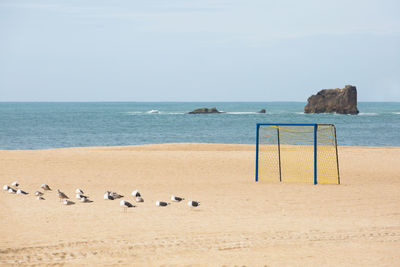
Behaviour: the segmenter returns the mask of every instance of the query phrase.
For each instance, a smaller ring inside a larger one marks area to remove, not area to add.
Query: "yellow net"
[[[339,184],[339,174],[336,139],[335,129],[335,125],[317,125],[317,136],[315,136],[314,125],[259,125],[258,131],[258,140],[257,177],[259,181],[264,181],[277,182],[281,181],[286,182],[303,182],[314,183],[315,173],[315,156],[317,164],[316,167],[317,183]],[[316,152],[314,147],[315,138],[317,138],[317,146]]]

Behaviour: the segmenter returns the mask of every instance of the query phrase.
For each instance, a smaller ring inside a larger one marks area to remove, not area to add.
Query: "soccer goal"
[[[317,184],[340,184],[339,168],[337,147],[336,130],[334,124],[297,124],[281,123],[283,124],[257,123],[257,129],[256,152],[256,172],[255,181],[307,182]]]

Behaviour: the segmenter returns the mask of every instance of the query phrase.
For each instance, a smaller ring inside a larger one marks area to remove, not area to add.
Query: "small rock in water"
[[[192,111],[187,114],[204,114],[219,113],[223,113],[225,112],[218,111],[216,107],[212,107],[214,108],[199,108]]]

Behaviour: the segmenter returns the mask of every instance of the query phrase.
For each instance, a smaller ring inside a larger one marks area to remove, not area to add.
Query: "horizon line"
[[[92,101],[88,100],[90,101],[0,101],[0,103],[307,103],[307,101],[285,101],[281,100],[275,101]],[[357,103],[400,103],[400,101],[357,101]]]

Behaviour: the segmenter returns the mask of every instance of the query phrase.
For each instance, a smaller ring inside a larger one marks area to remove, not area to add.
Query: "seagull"
[[[112,193],[110,191],[106,191],[106,193],[104,195],[104,199],[107,200],[114,200],[114,197],[110,195]]]
[[[179,197],[172,195],[171,197],[171,201],[178,202],[179,202],[185,199],[181,197]]]
[[[8,185],[4,185],[3,188],[4,191],[8,191],[10,187]]]
[[[16,181],[14,181],[11,185],[15,187],[18,187],[19,185],[20,184]]]
[[[164,207],[170,204],[170,203],[165,202],[161,201],[156,201],[156,206],[159,206]]]
[[[18,189],[16,193],[19,194],[23,194],[25,195],[30,194],[20,189]]]
[[[8,192],[12,194],[15,194],[16,192],[16,190],[10,187],[9,186]]]
[[[196,201],[189,201],[188,204],[188,206],[195,207],[196,207],[200,205],[200,202]]]
[[[134,197],[141,197],[141,194],[140,193],[137,189],[130,194]]]
[[[63,199],[69,199],[69,197],[58,189],[57,188],[58,195],[60,199],[61,202],[62,200]],[[67,203],[66,205],[68,205]]]
[[[75,204],[75,202],[65,199],[63,202],[64,205],[71,205]]]
[[[41,187],[42,189],[46,190],[50,190],[51,191],[50,187],[46,184],[42,184]]]
[[[37,196],[42,196],[44,193],[40,191],[36,191],[34,194]]]
[[[134,205],[129,202],[125,201],[126,200],[121,200],[120,203],[120,207],[121,205],[124,209],[124,212],[128,211],[127,210],[127,208],[135,207]]]
[[[115,192],[111,192],[111,196],[115,199],[121,198],[125,196],[119,194]]]
[[[37,196],[36,199],[39,200],[46,200],[41,196]]]
[[[84,192],[80,189],[79,188],[75,190],[75,193],[78,194],[84,194]]]
[[[76,199],[87,198],[89,198],[87,196],[77,193],[76,195]]]
[[[89,198],[82,196],[84,197],[80,198],[80,201],[83,203],[89,203],[94,202],[88,199]]]
[[[135,198],[136,202],[144,202],[144,199],[141,197],[137,197]]]

